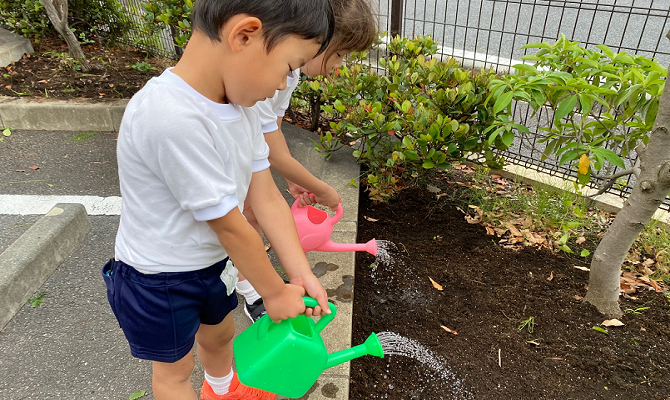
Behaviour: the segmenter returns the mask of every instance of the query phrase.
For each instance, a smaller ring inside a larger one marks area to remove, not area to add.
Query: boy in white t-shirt
[[[123,204],[114,257],[102,270],[110,305],[136,357],[153,361],[153,394],[157,400],[197,400],[190,378],[194,365],[193,343],[198,342],[198,356],[206,372],[201,394],[203,400],[236,399],[275,399],[275,395],[241,385],[232,370],[232,341],[235,331],[231,312],[238,303],[234,289],[239,268],[264,297],[268,315],[277,322],[304,313],[309,316],[329,312],[326,292],[311,270],[300,245],[289,208],[276,187],[269,172],[268,149],[262,135],[257,110],[249,107],[286,87],[286,75],[325,49],[334,29],[330,0],[197,0],[192,17],[193,34],[178,65],[152,80],[130,100],[122,121],[117,148],[120,181]],[[285,284],[270,264],[260,238],[242,214],[244,202],[251,207],[277,254],[292,284]],[[319,306],[307,310],[301,297],[306,294],[318,300]]]
[[[329,74],[335,69],[341,66],[343,58],[350,52],[367,50],[377,38],[374,18],[368,0],[332,0],[335,23],[335,33],[326,51],[306,63],[302,69],[292,71],[287,79],[287,87],[283,90],[278,90],[273,97],[258,103],[254,106],[259,112],[261,120],[261,127],[270,150],[268,159],[273,169],[280,173],[287,181],[290,192],[296,199],[300,198],[300,206],[317,203],[327,206],[334,211],[342,199],[334,188],[315,177],[291,155],[281,130],[282,119],[289,106],[291,96],[299,82],[301,72],[310,77]],[[236,289],[245,297],[245,312],[252,321],[259,319],[265,312],[264,301],[249,281],[245,280],[244,276],[240,276]],[[260,235],[262,231],[256,220],[253,210],[245,204],[244,215]]]

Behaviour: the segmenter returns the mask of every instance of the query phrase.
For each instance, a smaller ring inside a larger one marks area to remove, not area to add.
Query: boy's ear
[[[231,48],[235,53],[239,52],[251,42],[257,40],[262,40],[261,31],[262,23],[257,17],[246,16],[235,22],[228,36],[228,41]]]

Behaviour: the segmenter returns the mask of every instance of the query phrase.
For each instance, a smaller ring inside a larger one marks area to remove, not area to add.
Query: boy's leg
[[[152,362],[152,383],[153,393],[156,400],[198,400],[190,380],[190,377],[194,367],[194,358],[192,349],[185,357],[173,363]]]
[[[232,313],[226,316],[222,322],[216,325],[211,325],[201,324],[196,336],[196,340],[198,352],[198,358],[203,365],[206,372],[213,377],[223,377],[229,374],[232,368],[233,346],[233,341],[235,330]]]

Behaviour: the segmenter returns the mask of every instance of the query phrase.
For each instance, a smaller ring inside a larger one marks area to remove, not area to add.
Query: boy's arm
[[[297,285],[303,286],[309,296],[315,298],[321,306],[314,309],[314,314],[319,315],[323,309],[325,313],[330,313],[326,291],[313,273],[300,244],[294,220],[289,207],[274,183],[269,168],[253,174],[247,198],[259,224],[270,242],[291,282]]]
[[[251,283],[264,300],[264,305],[269,316],[276,322],[284,319],[293,318],[305,311],[305,305],[301,298],[304,294],[304,289],[298,285],[286,285],[275,271],[268,258],[260,237],[243,216],[237,206],[224,216],[207,222],[210,227],[217,235],[220,242],[235,265]]]
[[[265,140],[271,150],[268,159],[273,169],[280,173],[283,177],[292,182],[305,188],[316,196],[316,202],[335,210],[341,201],[339,194],[330,186],[313,175],[295,159],[291,155],[280,127],[275,131],[264,134]],[[278,126],[281,127],[281,118],[278,118]]]

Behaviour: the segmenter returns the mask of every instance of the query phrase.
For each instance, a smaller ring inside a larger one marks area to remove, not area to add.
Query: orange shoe
[[[258,389],[253,388],[246,386],[239,382],[236,372],[234,376],[227,394],[219,395],[215,394],[209,383],[205,380],[202,387],[200,395],[202,400],[276,400],[277,395]]]

